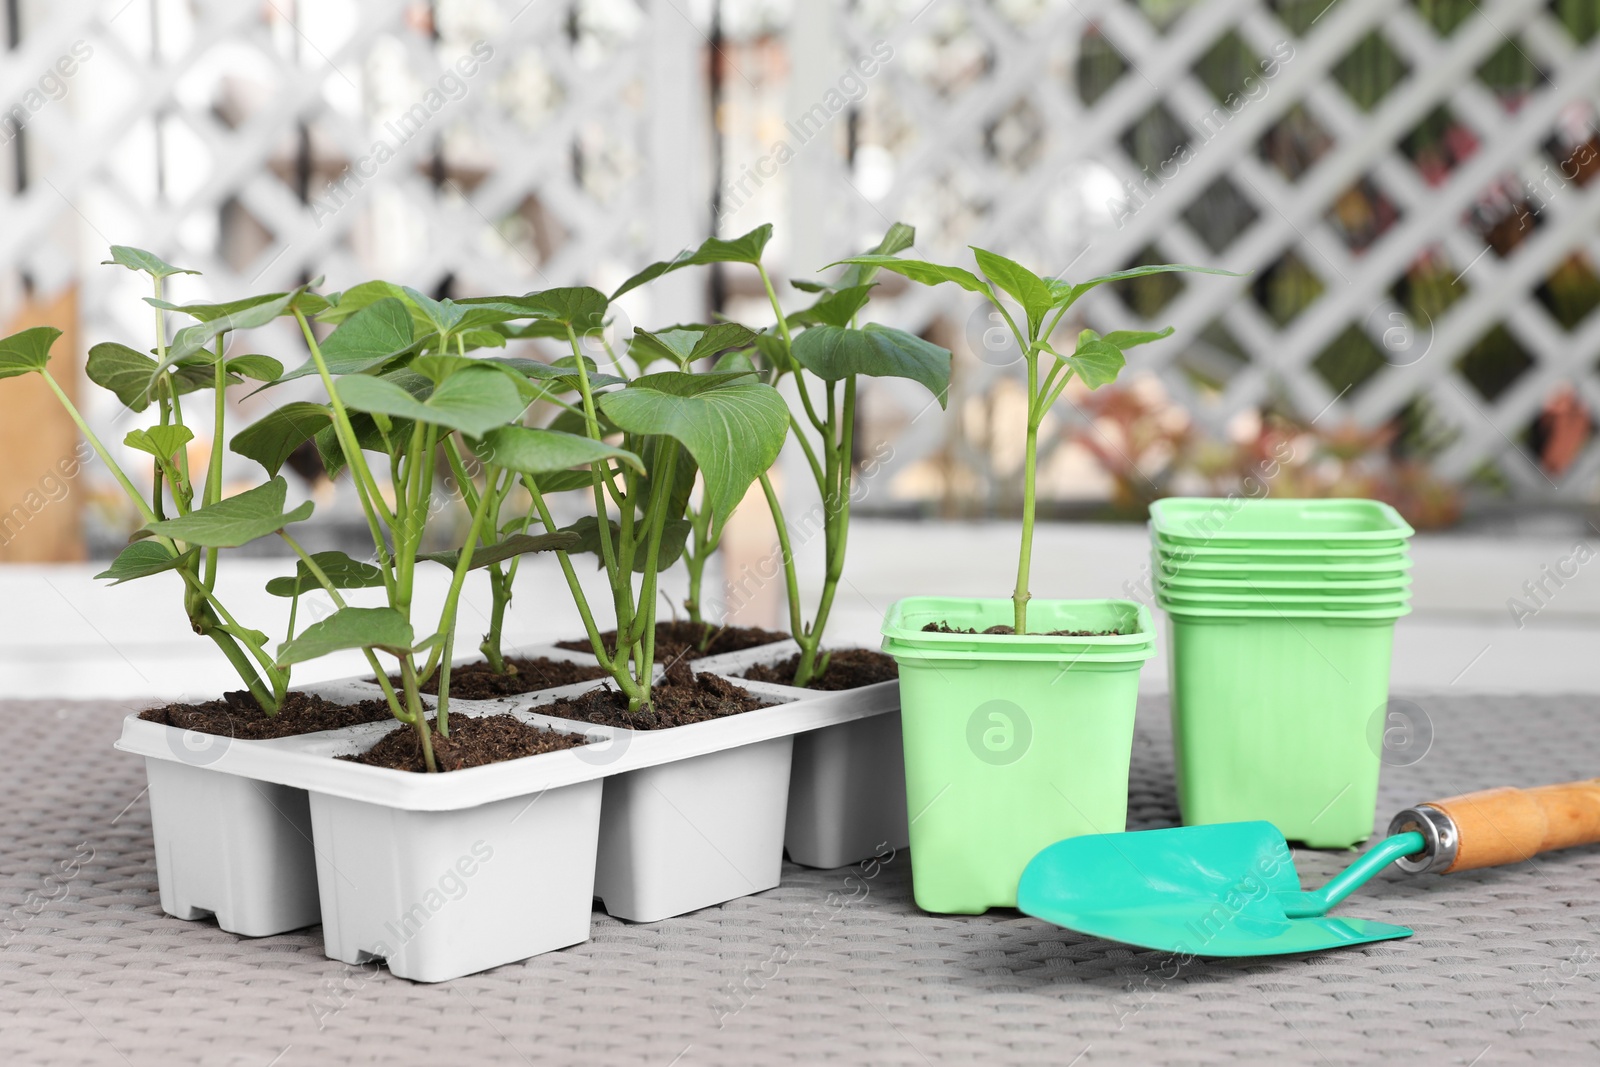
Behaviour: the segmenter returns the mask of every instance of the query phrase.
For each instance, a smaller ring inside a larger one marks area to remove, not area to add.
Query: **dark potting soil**
[[[729,680],[708,673],[694,674],[681,659],[669,667],[665,677],[652,685],[652,705],[629,714],[627,697],[612,687],[600,687],[575,697],[561,698],[547,709],[551,716],[610,726],[644,730],[662,729],[721,718],[769,706],[773,703],[755,696]]]
[[[1031,633],[1026,636],[1061,636],[1084,637],[1117,636],[1123,635],[1122,631],[1113,629],[1102,631],[1080,630],[1058,630],[1041,633]],[[923,628],[923,632],[930,632],[950,634],[977,634],[981,632],[972,628],[953,628],[945,621],[927,623]],[[1015,635],[1014,627],[1002,624],[986,628],[980,633],[988,635]]]
[[[451,668],[450,694],[454,699],[480,700],[525,693],[606,677],[608,672],[596,665],[587,665],[546,658],[506,657],[506,665],[516,668],[515,673],[496,674],[485,660]],[[434,695],[438,693],[439,678],[437,672],[422,687],[423,692]],[[402,683],[399,675],[391,675],[390,682],[397,687]]]
[[[465,769],[583,745],[589,741],[583,736],[525,724],[508,714],[480,717],[450,716],[450,737],[433,736],[431,740],[436,764],[440,772]],[[336,757],[350,762],[405,771],[427,773],[421,742],[414,727],[402,725],[387,735],[365,753]]]
[[[891,656],[871,649],[844,649],[831,652],[826,672],[811,679],[806,688],[823,691],[839,691],[852,689],[898,678],[898,665]],[[779,684],[792,685],[800,657],[796,654],[776,664],[760,664],[747,669],[741,676],[745,679]]]
[[[685,621],[657,622],[654,654],[656,662],[669,662],[679,659],[687,661],[786,640],[790,634],[751,627],[735,627],[713,628],[713,635],[703,652],[697,648],[706,632],[706,625]],[[557,647],[576,651],[593,652],[592,646],[586,638],[557,642]],[[613,653],[617,634],[614,630],[600,634],[608,653]]]
[[[334,729],[392,718],[387,701],[377,699],[347,705],[334,703],[318,696],[292,691],[285,698],[276,716],[268,716],[248,691],[225,692],[223,699],[197,704],[174,704],[148,709],[140,713],[140,719],[195,732],[255,740],[278,738]]]

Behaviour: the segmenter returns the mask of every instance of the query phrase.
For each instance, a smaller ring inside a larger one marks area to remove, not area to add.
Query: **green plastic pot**
[[[1120,620],[1129,641],[1112,637],[1040,640],[1002,635],[962,635],[962,640],[931,647],[920,629],[928,620],[981,630],[1011,618],[1011,600],[911,597],[892,606],[884,622],[885,648],[898,662],[914,897],[919,907],[933,913],[978,914],[994,907],[1015,907],[1018,879],[1029,860],[1047,845],[1075,835],[1124,831],[1139,668],[1153,653],[1154,624],[1148,609],[1131,601],[1032,601],[1029,607],[1030,626],[1042,629],[1106,629],[1106,620]]]
[[[1292,619],[1276,615],[1169,609],[1172,710],[1179,805],[1186,825],[1262,820],[1272,822],[1288,839],[1318,848],[1344,848],[1365,840],[1373,830],[1381,748],[1371,724],[1381,723],[1386,705],[1395,615],[1357,619],[1350,613],[1303,614]]]
[[[1150,508],[1150,525],[1165,541],[1176,545],[1249,549],[1261,547],[1294,548],[1300,551],[1357,547],[1400,549],[1414,531],[1392,507],[1374,500],[1356,499],[1299,500],[1224,498],[1170,498],[1155,501]]]
[[[1379,610],[1404,606],[1409,600],[1408,591],[1404,590],[1366,595],[1340,596],[1336,594],[1315,593],[1304,595],[1252,590],[1230,593],[1211,591],[1186,592],[1163,585],[1157,591],[1160,599],[1178,608],[1226,608],[1237,609],[1254,607],[1269,608],[1304,608],[1334,612]]]
[[[1393,620],[1411,613],[1409,602],[1380,606],[1363,606],[1357,609],[1347,610],[1305,605],[1291,605],[1267,607],[1259,605],[1243,605],[1218,607],[1173,602],[1157,590],[1156,605],[1169,613],[1176,612],[1188,615],[1229,619],[1272,617],[1281,619],[1330,618],[1354,621]]]
[[[1323,562],[1292,564],[1253,560],[1246,562],[1218,562],[1196,559],[1186,561],[1173,558],[1158,549],[1156,560],[1158,573],[1164,577],[1208,579],[1237,579],[1247,577],[1257,580],[1300,582],[1339,582],[1393,579],[1406,576],[1414,565],[1409,558],[1383,563],[1331,563]]]
[[[1379,551],[1320,548],[1287,551],[1265,547],[1249,548],[1222,548],[1175,545],[1154,536],[1153,542],[1161,559],[1173,565],[1186,566],[1194,564],[1255,564],[1260,563],[1307,568],[1351,564],[1374,565],[1385,567],[1402,567],[1409,558],[1407,551],[1387,548]]]
[[[1249,593],[1259,590],[1271,595],[1369,596],[1382,593],[1407,594],[1411,586],[1411,577],[1402,575],[1373,579],[1352,580],[1284,579],[1281,574],[1253,575],[1244,574],[1233,577],[1174,575],[1162,571],[1156,574],[1156,580],[1164,589],[1198,595],[1209,593]]]

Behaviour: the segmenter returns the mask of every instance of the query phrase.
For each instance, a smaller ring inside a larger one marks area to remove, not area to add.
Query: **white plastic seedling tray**
[[[591,745],[434,777],[369,767],[332,758],[365,749],[398,725],[388,721],[263,742],[198,735],[129,716],[116,748],[146,757],[163,910],[184,919],[214,915],[223,930],[262,937],[323,922],[329,956],[355,964],[382,955],[395,974],[431,982],[586,940],[592,897],[621,919],[653,922],[777,886],[785,843],[797,863],[838,867],[907,839],[895,683],[832,694],[740,680],[774,707],[661,731],[634,731],[552,718],[544,710],[556,700],[606,683],[594,681],[488,701],[452,701],[453,715],[513,714],[525,721],[588,735]],[[752,663],[782,659],[796,650],[786,642],[699,661],[695,668],[731,676]],[[335,701],[370,699],[379,691],[362,677],[303,687]],[[586,654],[539,645],[513,653],[592,663]],[[496,862],[477,860],[470,847],[480,841]]]
[[[785,697],[798,703],[829,702],[829,723],[795,735],[784,842],[790,859],[805,866],[824,868],[843,867],[881,852],[884,847],[904,849],[909,839],[898,681],[888,681],[850,690],[828,692],[744,680],[739,674],[753,665],[777,663],[799,652],[797,644],[791,640],[699,660],[695,668],[729,677],[755,692]]]

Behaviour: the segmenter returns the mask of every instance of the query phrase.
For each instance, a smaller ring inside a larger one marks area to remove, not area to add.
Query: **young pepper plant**
[[[1053,334],[1064,316],[1083,295],[1103,284],[1161,273],[1188,272],[1236,276],[1233,272],[1212,268],[1171,264],[1145,265],[1075,283],[1041,277],[1017,263],[992,251],[972,248],[982,277],[963,268],[875,253],[844,259],[843,264],[886,269],[928,286],[951,282],[986,299],[1001,314],[1026,363],[1028,407],[1026,420],[1022,532],[1013,602],[1015,634],[1026,634],[1029,581],[1035,516],[1038,432],[1043,421],[1074,375],[1092,390],[1114,381],[1125,364],[1125,349],[1171,336],[1171,326],[1159,331],[1116,331],[1103,336],[1090,329],[1081,330],[1071,351],[1063,353],[1052,346]],[[1016,304],[1016,315],[999,296],[1002,291]]]
[[[789,410],[785,416],[821,497],[824,565],[822,590],[809,623],[805,619],[789,525],[768,474],[758,476],[776,527],[783,561],[791,631],[800,649],[793,684],[804,687],[827,670],[828,656],[822,649],[825,630],[843,571],[851,500],[858,377],[865,375],[909,378],[926,386],[942,406],[946,403],[951,359],[949,351],[900,330],[873,323],[858,327],[858,315],[870,298],[876,266],[852,266],[836,284],[801,283],[796,287],[820,294],[809,309],[786,315],[761,257],[773,231],[769,224],[732,240],[710,239],[696,250],[648,268],[636,277],[654,277],[686,266],[735,261],[755,267],[778,322],[772,333],[751,338],[770,364],[770,383],[776,385],[787,374],[793,374],[805,421]],[[914,230],[899,222],[891,227],[871,254],[891,256],[913,244]],[[693,553],[703,556],[715,547],[715,540],[696,531]]]
[[[616,622],[615,647],[606,647],[567,553],[557,554],[596,656],[626,697],[630,714],[648,708],[651,702],[659,574],[679,556],[690,525],[684,517],[696,471],[702,482],[702,508],[708,511],[711,535],[716,537],[752,482],[774,462],[785,435],[786,407],[776,391],[747,371],[692,373],[682,370],[645,374],[612,388],[597,387],[579,346],[578,335],[602,322],[611,301],[595,289],[577,288],[530,295],[525,302],[541,304],[539,317],[564,328],[573,356],[582,415],[575,417],[585,436],[596,444],[621,433],[623,450],[642,461],[642,469],[629,464],[592,463],[589,484],[594,512],[567,529],[582,538],[578,550],[597,552],[608,579]],[[538,515],[547,528],[554,522],[544,497],[548,486],[534,473],[524,477]],[[662,273],[656,264],[625,284],[619,294]]]
[[[184,582],[184,607],[193,631],[213,641],[235,669],[244,685],[267,715],[276,715],[289,686],[289,673],[266,652],[267,635],[239,623],[216,595],[220,551],[275,532],[310,515],[310,503],[285,513],[286,484],[279,478],[225,500],[222,496],[222,447],[227,388],[249,378],[271,382],[283,371],[277,361],[263,355],[226,356],[229,333],[263,325],[298,308],[314,312],[326,305],[306,287],[219,304],[172,305],[163,298],[166,278],[199,273],[170,265],[145,250],[114,245],[109,263],[147,274],[152,281],[156,340],[153,356],[110,341],[92,346],[85,369],[90,380],[114,393],[128,410],[139,414],[156,404],[158,424],[128,432],[123,444],[150,456],[152,479],[148,499],[119,465],[48,370],[51,346],[61,332],[45,326],[0,341],[0,378],[27,373],[40,374],[135,508],[144,528],[100,576],[116,584],[172,571]],[[185,420],[182,397],[207,389],[214,390],[210,416],[211,448],[203,479],[197,485],[190,468],[187,446],[196,436]],[[167,339],[166,312],[183,312],[198,321]]]

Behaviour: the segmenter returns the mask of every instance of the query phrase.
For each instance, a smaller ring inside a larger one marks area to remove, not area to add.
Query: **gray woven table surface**
[[[424,986],[325,959],[319,929],[250,941],[160,912],[141,761],[110,750],[123,709],[99,704],[10,704],[5,721],[49,724],[7,759],[0,895],[7,911],[0,957],[0,1064],[272,1065],[321,1064],[603,1063],[616,1064],[778,1063],[1367,1063],[1410,1055],[1425,1064],[1600,1063],[1600,847],[1549,855],[1513,868],[1443,877],[1384,872],[1340,911],[1415,927],[1414,938],[1303,957],[1173,963],[1168,955],[1090,940],[1009,911],[972,918],[925,916],[911,903],[909,859],[902,853],[873,874],[785,867],[781,888],[669,921],[635,927],[596,914],[591,942],[439,986]],[[1600,732],[1594,698],[1417,698],[1436,734],[1424,759],[1385,768],[1379,816],[1418,800],[1498,784],[1528,785],[1600,774]],[[1170,825],[1176,816],[1165,702],[1141,702],[1129,828]],[[1337,871],[1350,856],[1297,851],[1297,863],[1309,884]]]

